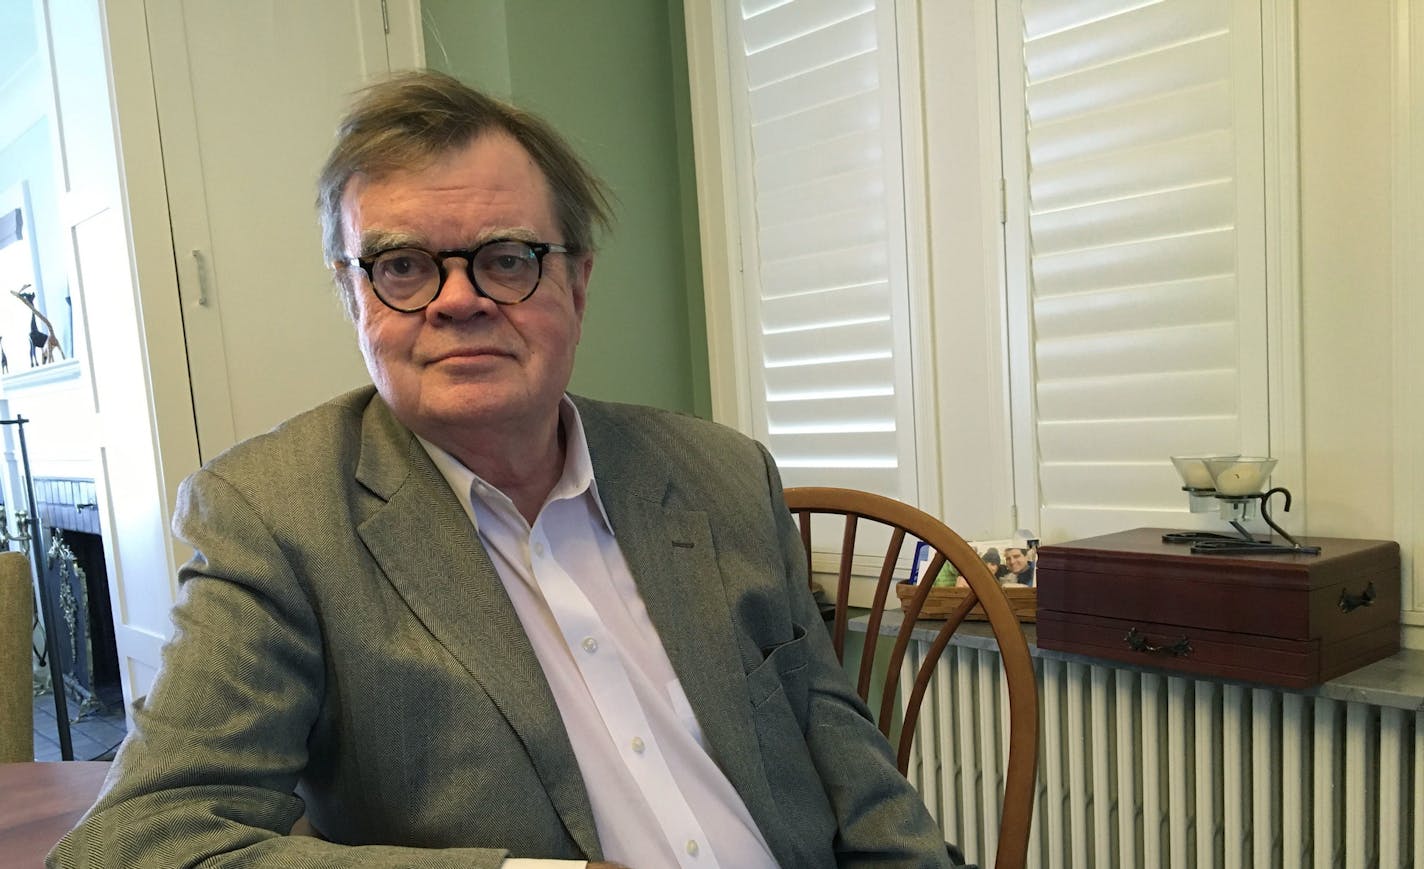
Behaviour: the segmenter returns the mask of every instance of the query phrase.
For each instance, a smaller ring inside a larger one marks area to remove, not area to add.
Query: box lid
[[[1164,529],[1148,528],[1040,547],[1036,572],[1040,620],[1044,611],[1081,614],[1298,640],[1314,639],[1329,642],[1398,622],[1400,601],[1399,547],[1395,542],[1311,537],[1309,544],[1322,546],[1319,556],[1296,554],[1229,556],[1191,553],[1189,546],[1161,542]]]
[[[1186,579],[1301,590],[1319,588],[1399,569],[1399,545],[1393,541],[1319,537],[1299,538],[1302,544],[1321,547],[1319,555],[1279,554],[1223,555],[1190,552],[1190,545],[1163,543],[1162,536],[1173,529],[1142,528],[1039,547],[1036,572],[1042,587],[1044,578],[1058,572],[1118,574],[1127,571],[1160,579]]]

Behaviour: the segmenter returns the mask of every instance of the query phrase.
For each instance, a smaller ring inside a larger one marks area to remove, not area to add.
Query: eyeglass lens
[[[403,309],[415,309],[425,306],[438,294],[446,276],[443,260],[457,258],[459,254],[442,254],[439,263],[430,252],[409,248],[384,251],[370,263],[369,272],[373,289],[389,305]],[[529,296],[538,284],[541,273],[540,258],[528,243],[517,241],[499,241],[486,244],[472,252],[466,253],[467,273],[479,290],[496,302],[508,304],[520,302]]]

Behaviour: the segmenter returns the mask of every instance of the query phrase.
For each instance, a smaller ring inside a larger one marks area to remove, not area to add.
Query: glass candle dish
[[[1189,489],[1208,490],[1215,488],[1213,475],[1206,465],[1207,459],[1230,460],[1235,460],[1237,456],[1213,455],[1189,455],[1170,457],[1172,462],[1182,480],[1184,487]]]
[[[1277,462],[1277,458],[1238,456],[1234,457],[1208,458],[1204,462],[1213,479],[1215,488],[1219,495],[1230,496],[1249,496],[1260,492]]]

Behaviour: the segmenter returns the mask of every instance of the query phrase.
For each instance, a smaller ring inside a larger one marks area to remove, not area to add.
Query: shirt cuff
[[[577,860],[547,859],[537,858],[506,858],[501,865],[501,869],[582,869],[588,865],[587,861]]]

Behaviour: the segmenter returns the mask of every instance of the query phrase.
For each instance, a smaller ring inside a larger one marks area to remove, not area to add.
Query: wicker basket
[[[939,619],[947,618],[963,599],[969,590],[969,586],[939,586],[932,588],[922,607],[920,618]],[[1032,587],[1012,586],[1002,586],[1003,590],[1017,619],[1022,622],[1036,622],[1036,589]],[[907,607],[918,587],[902,581],[895,585],[902,607]],[[987,621],[982,605],[977,605],[966,616],[967,621]]]

